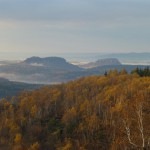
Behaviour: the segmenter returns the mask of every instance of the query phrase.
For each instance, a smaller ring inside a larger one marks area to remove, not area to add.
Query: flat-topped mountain
[[[33,83],[47,84],[50,83],[57,83],[65,81],[68,81],[68,78],[66,78],[66,74],[71,73],[83,71],[84,69],[72,64],[68,62],[63,58],[59,57],[47,57],[43,58],[37,57],[30,57],[32,58],[27,58],[27,59],[21,62],[11,63],[13,64],[8,64],[1,66],[0,67],[0,77],[4,77],[10,80],[22,82]]]
[[[31,63],[44,64],[50,64],[63,63],[67,63],[65,59],[60,57],[48,57],[42,58],[34,56],[29,58],[28,58],[23,62],[27,63]]]
[[[102,66],[115,65],[121,65],[121,64],[118,59],[114,58],[107,58],[103,59],[100,59],[95,62],[91,62],[87,64],[81,65],[80,66],[80,67],[87,68],[92,68]]]
[[[51,69],[57,69],[71,71],[79,71],[83,70],[79,67],[69,63],[63,58],[59,57],[47,57],[43,58],[37,57],[34,56],[34,57],[27,58],[24,62],[23,60],[24,63],[29,64],[33,66],[43,66],[47,67]]]

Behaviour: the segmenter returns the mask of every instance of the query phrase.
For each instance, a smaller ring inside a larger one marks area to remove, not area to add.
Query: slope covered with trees
[[[35,84],[30,84],[19,82],[10,81],[4,78],[1,78],[0,76],[0,99],[2,98],[6,98],[7,96],[7,98],[18,95],[20,93],[23,91],[29,91],[37,89],[45,85]]]
[[[137,67],[136,69],[132,70],[131,74],[132,72],[132,74],[135,73],[142,77],[146,76],[150,76],[150,71],[149,67],[146,67],[142,69],[143,68],[139,68]]]
[[[127,150],[131,149],[135,150],[140,149],[149,149],[150,143],[150,77],[140,77],[136,74],[128,75],[124,69],[119,73],[116,71],[110,71],[107,76],[95,76],[83,78],[64,84],[58,85],[51,87],[45,87],[41,89],[26,93],[22,93],[20,96],[12,98],[11,102],[4,100],[0,101],[0,144],[1,150],[5,149],[24,150],[100,150]]]

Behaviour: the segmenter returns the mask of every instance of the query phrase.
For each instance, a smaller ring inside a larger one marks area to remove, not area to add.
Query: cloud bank
[[[150,51],[150,47],[149,43],[150,37],[150,1],[146,0],[77,0],[0,0],[0,33],[1,31],[0,40],[0,52],[29,52],[38,53],[42,51],[46,53],[61,52],[129,52],[133,51],[137,52],[141,52]]]

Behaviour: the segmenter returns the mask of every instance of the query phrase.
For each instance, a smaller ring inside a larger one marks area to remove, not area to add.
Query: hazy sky
[[[43,53],[84,52],[150,52],[150,0],[0,0],[0,52],[17,53]]]

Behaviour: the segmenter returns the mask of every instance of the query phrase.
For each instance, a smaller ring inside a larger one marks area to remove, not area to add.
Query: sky
[[[110,53],[117,52],[121,53],[130,52],[150,52],[150,0],[0,0],[0,53],[15,54],[22,54],[26,53],[30,54],[55,53],[87,53],[91,52],[102,53]]]

